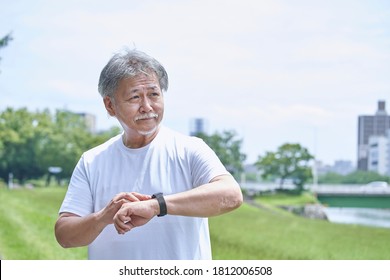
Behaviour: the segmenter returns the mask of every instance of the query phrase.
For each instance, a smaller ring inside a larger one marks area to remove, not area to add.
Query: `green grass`
[[[259,199],[268,206],[262,209],[245,204],[237,210],[221,216],[210,218],[210,227],[214,259],[267,259],[271,260],[290,259],[314,259],[333,260],[360,259],[367,260],[390,259],[390,230],[360,226],[333,224],[325,221],[305,219],[283,211],[274,211],[273,206],[286,203],[299,204],[312,199],[308,197],[288,197],[279,196]],[[57,212],[65,193],[65,188],[52,187],[46,188],[8,190],[0,187],[0,254],[3,259],[87,259],[87,254],[86,248],[64,249],[56,242],[53,229],[57,216]]]
[[[0,187],[0,255],[2,259],[16,259],[27,260],[38,259],[43,260],[82,259],[86,259],[87,255],[86,248],[67,249],[63,249],[57,242],[54,235],[54,225],[58,215],[58,211],[65,193],[65,188],[12,189],[11,191]]]
[[[306,192],[301,195],[296,195],[282,194],[284,193],[278,194],[264,194],[256,198],[257,202],[262,204],[275,206],[286,205],[304,205],[308,203],[317,203],[317,201],[315,197],[311,194],[307,192]]]
[[[248,205],[243,205],[239,210],[219,217],[210,219],[214,259],[253,259],[286,260],[290,259],[299,260],[356,260],[361,259],[365,260],[390,259],[390,230],[352,225],[333,224],[326,221],[305,219],[288,213],[284,214],[263,209],[258,209]]]

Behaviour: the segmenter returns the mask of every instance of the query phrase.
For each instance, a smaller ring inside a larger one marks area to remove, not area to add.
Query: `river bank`
[[[309,218],[325,219],[332,223],[353,224],[375,227],[390,228],[390,207],[382,209],[376,208],[363,208],[341,207],[328,207],[317,202],[314,196],[306,202],[304,201],[297,202],[286,200],[276,200],[273,204],[295,214]],[[254,183],[247,183],[242,185],[243,190],[250,196],[254,196],[258,197],[257,201],[261,203],[271,193],[277,189],[276,185],[266,183],[262,184]],[[320,188],[332,190],[337,189],[348,191],[349,190],[354,191],[360,186],[352,185],[321,185]],[[310,185],[306,187],[310,194],[316,188]]]

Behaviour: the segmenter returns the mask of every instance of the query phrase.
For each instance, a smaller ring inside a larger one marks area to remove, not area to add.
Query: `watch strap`
[[[164,198],[163,193],[159,192],[161,193],[156,193],[152,195],[152,198],[156,198],[158,202],[160,210],[160,214],[156,215],[159,217],[165,216],[167,213],[167,208],[166,203]]]

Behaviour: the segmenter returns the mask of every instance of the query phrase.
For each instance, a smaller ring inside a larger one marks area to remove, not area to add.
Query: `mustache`
[[[135,118],[135,121],[140,120],[153,118],[157,118],[158,116],[158,114],[154,113],[148,113],[140,115]]]

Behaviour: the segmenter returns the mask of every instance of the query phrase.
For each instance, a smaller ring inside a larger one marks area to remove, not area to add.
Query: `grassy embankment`
[[[260,198],[260,202],[266,207],[259,208],[245,204],[239,209],[223,216],[210,218],[210,226],[214,259],[323,259],[327,260],[340,259],[390,259],[390,230],[360,226],[334,224],[324,221],[305,219],[277,209],[275,204],[297,204],[312,200],[312,198],[303,196],[297,198],[279,197]],[[53,232],[54,223],[57,217],[57,212],[65,192],[65,188],[52,187],[48,188],[24,189],[8,190],[0,187],[0,254],[3,259],[87,259],[86,248],[64,249],[57,244]]]

